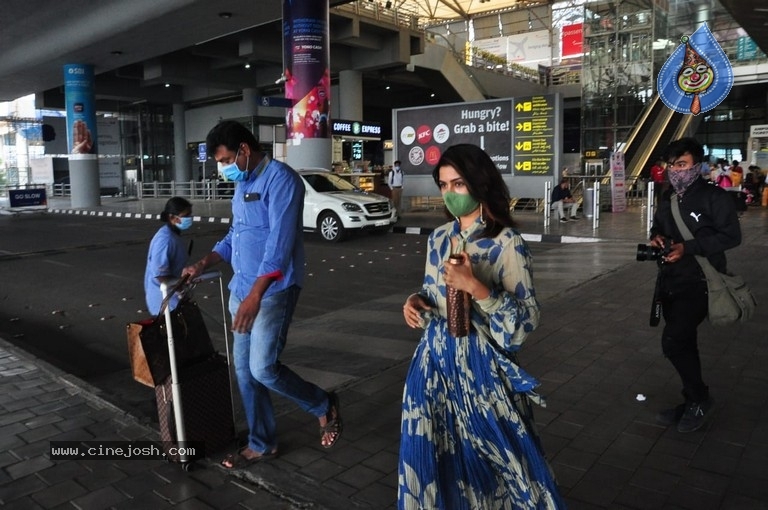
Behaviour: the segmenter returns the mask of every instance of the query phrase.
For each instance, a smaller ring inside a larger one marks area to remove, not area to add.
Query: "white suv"
[[[397,218],[396,211],[387,197],[361,190],[345,179],[325,169],[301,169],[297,171],[304,181],[305,192],[303,218],[304,230],[318,231],[325,240],[335,242],[341,241],[350,229],[369,230],[375,233],[388,231]]]

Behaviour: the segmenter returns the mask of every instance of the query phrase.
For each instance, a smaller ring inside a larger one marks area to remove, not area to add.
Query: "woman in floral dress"
[[[424,282],[420,291],[408,297],[403,310],[407,325],[424,328],[406,379],[403,402],[399,470],[398,508],[403,509],[558,509],[565,508],[533,427],[529,401],[541,402],[533,390],[539,383],[516,364],[516,353],[529,333],[539,325],[539,308],[532,281],[531,255],[525,242],[514,228],[509,209],[509,192],[492,159],[478,146],[465,144],[448,147],[432,173],[453,221],[438,228],[429,236]],[[455,338],[449,333],[446,316],[446,284],[471,294],[471,326],[468,336]],[[463,254],[463,262],[456,265],[446,263],[451,254]]]

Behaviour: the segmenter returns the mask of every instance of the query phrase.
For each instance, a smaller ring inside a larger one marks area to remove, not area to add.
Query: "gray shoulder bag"
[[[741,276],[721,273],[713,267],[707,258],[696,254],[695,258],[701,267],[706,278],[708,290],[708,320],[714,326],[730,325],[739,322],[744,322],[752,317],[757,303],[751,292]],[[685,240],[695,239],[681,217],[677,199],[673,196],[671,200],[671,208],[677,227]]]

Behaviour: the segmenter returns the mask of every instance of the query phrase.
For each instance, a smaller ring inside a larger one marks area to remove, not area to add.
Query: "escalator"
[[[693,136],[697,130],[702,117],[674,112],[663,103],[657,94],[653,100],[643,111],[626,141],[620,148],[624,153],[625,167],[625,187],[630,197],[633,192],[637,197],[638,180],[643,169],[651,167],[654,159],[659,157],[662,150],[672,141],[682,137]],[[610,191],[611,175],[609,171],[601,181],[602,186],[601,191],[605,192],[607,196],[601,197],[601,201],[609,211],[611,207]]]
[[[653,163],[653,159],[659,156],[659,152],[672,141],[682,137],[693,136],[701,120],[699,116],[675,112],[667,107],[657,94],[651,103],[644,111],[623,148],[625,156],[626,168],[625,174],[628,180],[635,181],[642,171]]]
[[[640,145],[646,146],[644,142],[656,125],[663,123],[667,123],[672,112],[663,103],[657,94],[648,106],[644,109],[635,125],[634,129],[630,133],[626,142],[622,148],[625,157],[627,176],[631,175],[630,167],[639,159],[645,159],[635,157],[644,152],[640,150]]]

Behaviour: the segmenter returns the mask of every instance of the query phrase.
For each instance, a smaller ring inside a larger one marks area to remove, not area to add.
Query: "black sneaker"
[[[561,217],[559,221],[562,223],[568,222],[568,221],[564,216],[562,219]]]
[[[683,415],[686,407],[685,403],[683,403],[673,408],[666,409],[659,412],[656,416],[656,422],[660,425],[665,426],[669,426],[678,423]]]
[[[686,433],[695,431],[702,427],[711,414],[714,407],[714,401],[711,397],[706,400],[698,403],[694,402],[690,402],[686,404],[685,410],[680,420],[677,425],[678,432],[682,433]]]
[[[577,220],[580,219],[576,216],[571,216],[570,219],[573,220]]]

